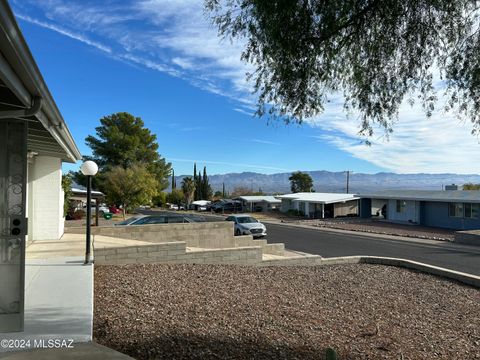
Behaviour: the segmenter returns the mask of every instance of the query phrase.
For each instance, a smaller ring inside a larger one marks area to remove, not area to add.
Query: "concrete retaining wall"
[[[228,249],[214,249],[198,251],[186,251],[186,242],[174,242],[172,243],[164,243],[152,245],[146,245],[96,249],[94,258],[96,265],[121,265],[139,263],[143,264],[148,263],[186,263],[209,264],[226,264],[249,265],[255,265],[262,262],[262,251],[261,247],[240,247]]]
[[[135,226],[105,226],[92,228],[92,234],[120,238],[145,241],[154,243],[175,242],[182,241],[187,243],[187,247],[214,248],[231,248],[235,247],[235,242],[233,226],[233,222],[213,222],[193,223],[171,224],[141,225]],[[84,233],[85,230],[81,228],[68,228],[66,232],[73,233]]]

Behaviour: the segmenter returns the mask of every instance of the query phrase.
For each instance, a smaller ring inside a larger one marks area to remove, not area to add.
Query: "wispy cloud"
[[[254,111],[255,98],[251,94],[252,88],[244,75],[253,68],[240,60],[243,43],[232,43],[218,39],[216,30],[204,16],[202,0],[156,0],[130,1],[110,0],[106,6],[84,1],[50,0],[46,1],[26,0],[12,0],[16,14],[20,19],[57,32],[95,48],[113,58],[184,79],[194,86],[217,95],[227,97],[234,101],[233,110],[251,116]],[[358,135],[359,122],[354,113],[349,116],[343,112],[343,98],[333,93],[324,114],[306,121],[321,142],[329,144],[359,159],[367,161],[385,169],[401,172],[441,172],[480,173],[480,154],[478,140],[470,135],[470,124],[459,123],[452,116],[437,112],[428,120],[419,106],[411,107],[407,105],[402,106],[397,123],[389,141],[385,141],[380,130],[371,147],[364,145]],[[288,170],[253,164],[233,164],[219,162],[218,164],[282,171]],[[264,139],[255,142],[267,144]]]
[[[29,17],[29,16],[17,13],[16,16],[21,19],[25,21],[39,26],[59,33],[66,36],[79,41],[109,54],[112,54],[112,49],[109,47],[98,42],[91,40],[87,37],[78,33],[73,32],[65,28]]]
[[[217,161],[197,159],[173,158],[168,159],[172,161],[182,162],[186,162],[190,163],[218,165],[227,166],[235,168],[249,168],[257,170],[277,171],[286,172],[291,172],[292,169],[283,168],[279,167],[273,167],[268,165],[256,164],[237,163],[233,162],[229,162]]]
[[[257,139],[251,139],[248,141],[261,144],[272,145],[280,145],[280,143],[275,142],[267,140]]]

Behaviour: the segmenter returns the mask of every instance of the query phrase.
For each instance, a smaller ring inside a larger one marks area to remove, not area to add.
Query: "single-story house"
[[[255,212],[265,212],[273,210],[279,208],[281,201],[273,196],[266,196],[260,195],[258,196],[241,196],[234,199],[241,201],[243,209],[246,211]]]
[[[358,215],[358,202],[360,198],[357,196],[352,194],[338,193],[317,193],[313,192],[309,193],[302,193],[296,193],[277,196],[277,198],[281,200],[280,212],[287,212],[291,210],[296,211],[310,218],[332,218],[340,216],[354,216]]]
[[[385,206],[385,218],[390,221],[416,224],[424,226],[448,228],[458,230],[463,230],[480,229],[480,191],[468,190],[447,190],[439,191],[417,190],[386,190],[373,193],[357,195],[361,197],[360,212],[360,216],[364,218],[368,218],[372,216],[372,207],[379,208]]]
[[[0,269],[0,332],[21,330],[23,326],[24,298],[25,250],[27,240],[58,240],[63,234],[64,225],[63,208],[64,196],[61,185],[62,175],[62,162],[74,163],[81,159],[81,155],[49,91],[20,30],[13,14],[6,1],[0,1]]]

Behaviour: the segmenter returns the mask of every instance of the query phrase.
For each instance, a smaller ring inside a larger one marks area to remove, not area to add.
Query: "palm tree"
[[[195,191],[196,186],[194,180],[190,177],[184,177],[182,181],[182,189],[185,196],[186,206],[188,210],[189,206],[193,199]]]

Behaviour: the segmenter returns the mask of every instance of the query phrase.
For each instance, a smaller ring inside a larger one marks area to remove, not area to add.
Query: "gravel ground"
[[[347,230],[373,233],[391,235],[437,240],[454,241],[454,231],[445,229],[417,226],[419,225],[407,225],[376,221],[361,221],[356,219],[352,221],[347,219],[343,221],[327,220],[309,220],[299,222],[314,226]]]
[[[181,265],[152,264],[148,265],[95,266],[95,293],[94,340],[138,359],[323,359],[326,346],[334,348],[342,359],[480,359],[480,290],[436,277],[398,268],[367,264],[316,267],[270,267],[266,268],[220,265]]]

